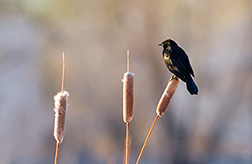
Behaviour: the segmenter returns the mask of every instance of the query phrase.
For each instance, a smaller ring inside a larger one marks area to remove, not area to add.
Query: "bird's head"
[[[159,44],[159,46],[163,46],[164,50],[165,49],[169,46],[177,45],[178,44],[174,41],[170,39],[168,39]]]

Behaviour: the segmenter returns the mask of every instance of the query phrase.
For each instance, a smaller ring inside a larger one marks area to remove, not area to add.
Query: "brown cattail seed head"
[[[169,81],[167,86],[163,93],[162,97],[161,97],[156,109],[156,113],[161,117],[163,115],[167,108],[173,95],[174,94],[179,82],[179,79],[175,76],[173,76]]]
[[[60,143],[63,141],[64,135],[65,121],[67,106],[67,98],[69,95],[69,93],[65,91],[64,92],[60,92],[56,95],[54,96],[55,104],[55,109],[54,107],[55,115],[54,133],[54,136],[57,142]]]
[[[129,123],[132,119],[133,115],[133,80],[134,74],[130,72],[126,72],[125,74],[124,72],[124,77],[122,81],[123,81],[123,119],[125,123]]]

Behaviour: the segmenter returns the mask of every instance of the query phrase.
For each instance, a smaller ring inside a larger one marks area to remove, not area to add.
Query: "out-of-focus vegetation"
[[[180,83],[167,112],[158,121],[142,158],[141,163],[172,163],[176,164],[197,163],[232,163],[236,164],[251,163],[252,141],[252,47],[252,4],[250,0],[229,0],[218,1],[184,0],[174,1],[158,0],[154,1],[82,0],[63,1],[35,0],[9,1],[0,0],[0,155],[1,163],[14,164],[53,163],[55,147],[55,141],[53,137],[53,97],[60,89],[61,81],[61,54],[64,50],[66,62],[65,89],[70,92],[65,138],[60,148],[59,163],[63,164],[98,163],[122,163],[125,128],[122,119],[122,84],[121,80],[126,69],[126,50],[129,49],[131,54],[131,71],[135,73],[134,100],[134,117],[131,123],[131,162],[134,163],[151,124],[155,116],[155,108],[171,74],[167,69],[161,57],[162,48],[156,45],[168,38],[173,38],[185,49],[188,54],[196,76],[195,80],[199,89],[199,96],[191,96],[187,91],[184,83]]]

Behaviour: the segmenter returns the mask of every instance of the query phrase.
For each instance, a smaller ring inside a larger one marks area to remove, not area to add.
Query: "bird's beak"
[[[161,44],[158,44],[158,46],[163,46],[163,43],[159,43]]]

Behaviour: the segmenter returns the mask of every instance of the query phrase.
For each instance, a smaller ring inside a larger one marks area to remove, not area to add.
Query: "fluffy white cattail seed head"
[[[56,95],[54,96],[55,106],[54,110],[55,112],[55,117],[54,132],[54,136],[57,142],[60,143],[63,141],[65,128],[65,121],[67,106],[67,97],[69,97],[69,93],[65,91],[64,92],[60,92]]]

